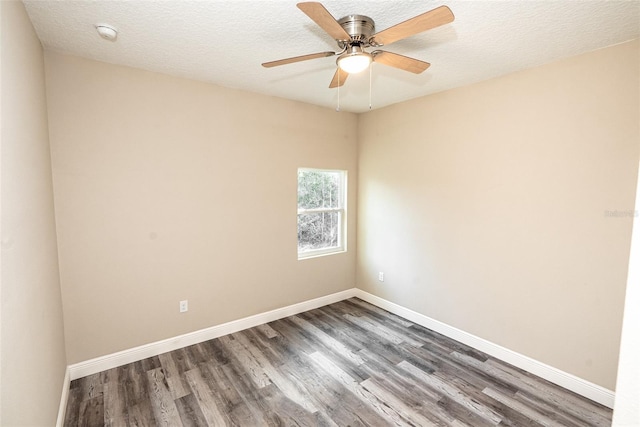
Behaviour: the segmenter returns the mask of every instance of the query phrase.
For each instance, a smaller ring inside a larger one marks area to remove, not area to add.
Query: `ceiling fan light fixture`
[[[365,70],[369,67],[372,61],[372,55],[364,51],[361,46],[355,45],[350,47],[348,52],[340,56],[337,60],[337,65],[344,71],[349,74],[355,74]]]

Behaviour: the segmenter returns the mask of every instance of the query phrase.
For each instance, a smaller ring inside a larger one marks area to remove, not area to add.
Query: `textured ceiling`
[[[329,50],[338,51],[336,43],[296,7],[296,1],[284,0],[240,1],[49,1],[24,1],[37,33],[45,48],[102,61],[155,71],[333,108],[338,104],[338,90],[327,88],[335,69],[335,56],[267,69],[260,66],[262,62]],[[637,38],[640,32],[640,1],[552,1],[462,1],[332,0],[322,2],[336,19],[349,14],[362,14],[373,18],[379,31],[443,4],[450,6],[456,18],[452,23],[391,44],[383,49],[430,62],[432,66],[420,76],[374,63],[372,73],[372,103],[376,108],[517,71]],[[350,77],[340,91],[340,106],[343,111],[363,112],[369,109],[369,72]],[[120,30],[116,43],[101,39],[93,28],[96,23],[107,23]]]

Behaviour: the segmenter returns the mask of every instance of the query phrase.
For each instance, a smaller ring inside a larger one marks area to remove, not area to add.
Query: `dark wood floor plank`
[[[337,363],[348,370],[352,367],[356,367],[351,373],[355,376],[363,379],[357,369],[358,366],[364,361],[357,353],[365,347],[366,338],[358,339],[354,339],[354,335],[349,335],[344,328],[340,326],[344,324],[344,319],[340,318],[329,317],[326,313],[319,310],[313,310],[312,312],[302,313],[299,316],[309,324],[315,326],[323,335],[327,339],[312,342],[313,348],[306,353],[309,354],[318,351],[341,358],[336,360]],[[331,343],[339,342],[342,346],[342,351],[334,352]]]
[[[220,399],[216,397],[216,393],[214,393],[208,385],[207,380],[202,375],[200,368],[195,368],[185,373],[185,377],[191,390],[191,394],[201,409],[202,415],[208,426],[224,426],[228,424],[228,420],[223,416],[219,406]]]
[[[162,368],[165,380],[168,384],[168,388],[174,400],[189,394],[189,391],[182,374],[190,369],[185,360],[186,357],[183,349],[178,349],[178,350],[167,353],[160,354],[158,357]]]
[[[80,414],[80,406],[82,402],[81,397],[81,388],[77,385],[81,384],[77,381],[74,388],[70,386],[70,388],[67,400],[67,406],[65,414],[64,427],[70,427],[79,425],[78,419]]]
[[[391,322],[399,325],[403,327],[408,328],[415,324],[414,323],[380,308],[367,303],[362,300],[358,298],[352,298],[341,302],[347,305],[353,307],[359,307],[362,313],[367,313],[370,315],[379,316]]]
[[[267,376],[287,398],[303,407],[310,412],[317,412],[311,399],[306,396],[308,395],[303,383],[295,384],[291,381],[277,369],[276,369],[259,349],[248,340],[247,335],[241,332],[233,335],[251,354],[261,367],[263,371]]]
[[[611,425],[611,410],[479,351],[358,299],[347,300],[95,374],[71,382],[64,426],[71,426],[373,426],[538,427],[542,426],[601,427]]]
[[[83,427],[103,425],[104,423],[104,404],[102,396],[103,395],[82,401],[79,412],[78,423],[77,425]]]
[[[413,408],[413,411],[427,418],[433,423],[437,425],[449,425],[455,422],[461,422],[445,411],[437,404],[445,395],[442,391],[433,387],[429,387],[429,384],[414,378],[407,374],[405,370],[396,365],[392,365],[385,363],[383,359],[365,349],[362,354],[366,354],[367,362],[365,366],[367,368],[372,380],[382,388]]]
[[[142,372],[146,372],[153,369],[160,368],[161,364],[160,360],[157,355],[149,358],[147,358],[140,361]]]
[[[262,324],[264,325],[258,325],[255,329],[266,337],[270,339],[270,338],[274,338],[278,336],[279,334],[267,324]]]
[[[134,405],[127,407],[128,421],[128,427],[148,427],[157,426],[158,424],[155,419],[151,405],[151,399],[141,401]]]
[[[518,401],[532,408],[536,411],[566,427],[578,427],[584,425],[584,420],[575,417],[571,414],[563,411],[558,411],[558,407],[554,407],[541,400],[532,398],[528,395],[519,391],[512,396]],[[594,424],[593,422],[588,424]]]
[[[414,346],[419,347],[424,343],[414,340],[407,335],[402,335],[366,316],[355,316],[348,314],[343,316],[349,321],[377,335],[381,338],[397,345],[403,343],[407,343]]]
[[[128,377],[123,377],[119,383],[123,385],[124,393],[124,406],[128,408],[136,405],[141,402],[149,401],[149,389],[145,371],[143,374],[135,373]]]
[[[484,363],[496,368],[518,378],[521,382],[527,384],[527,389],[532,396],[545,397],[547,402],[553,405],[557,408],[566,407],[572,414],[586,422],[601,426],[609,425],[608,417],[610,410],[604,406],[583,398],[556,385],[541,379],[527,372],[517,368],[504,362],[493,359],[489,359]]]
[[[202,411],[200,404],[192,394],[187,395],[175,400],[175,402],[178,412],[180,418],[184,427],[206,427],[210,426],[205,417]]]
[[[209,362],[214,362],[222,366],[230,362],[229,361],[230,355],[227,350],[224,346],[219,339],[213,339],[199,344],[206,351],[209,358]]]
[[[114,368],[117,372],[118,381],[122,382],[125,379],[130,378],[136,375],[140,375],[145,376],[147,371],[144,367],[143,361],[137,361],[131,363]]]
[[[359,358],[353,359],[349,353],[352,352],[343,344],[345,350],[338,353],[333,353],[331,344],[332,340],[327,340],[329,345],[325,344],[325,340],[317,339],[317,336],[305,329],[300,327],[288,318],[283,321],[279,321],[275,326],[280,333],[287,337],[292,346],[298,347],[300,351],[306,354],[310,354],[319,351],[329,354],[334,362],[353,377],[361,381],[367,378],[358,368]],[[342,357],[344,353],[347,357]],[[355,359],[356,363],[352,363]]]
[[[324,312],[314,320],[319,323],[320,327],[328,334],[339,340],[346,342],[352,347],[362,351],[362,349],[367,349],[388,361],[390,363],[394,365],[406,359],[406,353],[402,351],[402,347],[388,342],[378,340],[372,337],[369,333],[348,328],[341,327],[341,323],[330,323],[336,320],[328,312]],[[345,322],[340,316],[339,322]]]
[[[464,406],[446,397],[442,397],[436,404],[444,411],[452,416],[456,420],[456,424],[466,425],[476,427],[493,427],[495,424],[469,410]],[[499,426],[503,426],[502,422]]]
[[[199,368],[204,379],[212,394],[210,395],[213,400],[214,407],[204,409],[211,410],[218,409],[225,422],[219,422],[220,425],[242,425],[243,420],[252,420],[253,416],[250,409],[238,390],[229,379],[228,376],[235,376],[242,375],[240,372],[235,370],[233,364],[220,365],[213,362],[201,364]],[[203,409],[206,416],[208,412]]]
[[[477,359],[480,361],[485,361],[488,359],[488,355],[464,344],[446,337],[443,335],[415,324],[408,328],[413,335],[424,341],[424,344],[430,348],[438,348],[441,353],[448,354],[454,351]]]
[[[393,408],[394,412],[404,421],[412,425],[423,426],[446,426],[448,423],[435,418],[428,418],[416,411],[416,407],[409,404],[403,399],[398,398],[397,394],[381,385],[376,380],[368,379],[361,384],[362,388],[376,397],[380,402],[384,402],[386,406]]]
[[[126,412],[124,390],[124,386],[120,383],[116,381],[111,381],[104,385],[103,393],[104,399],[104,418],[105,424],[113,426],[125,424],[127,419]]]
[[[355,365],[361,365],[365,361],[356,353],[351,350],[341,342],[330,336],[314,325],[298,316],[292,316],[291,319],[295,324],[312,335],[334,353],[338,354]]]
[[[315,414],[319,425],[334,426],[338,426],[335,421],[327,415],[336,407],[340,405],[344,388],[335,382],[331,377],[311,368],[312,364],[306,355],[304,361],[302,357],[290,358],[287,363],[281,366],[280,368],[285,376],[293,380],[303,384],[314,404],[318,409]]]
[[[147,378],[149,386],[149,394],[154,417],[157,423],[162,426],[181,427],[182,423],[181,421],[164,372],[162,368],[157,368],[147,372]]]
[[[260,391],[260,397],[256,403],[260,406],[270,425],[285,425],[316,426],[318,422],[316,418],[315,411],[311,412],[285,395],[275,384],[273,384]]]
[[[257,388],[248,374],[242,372],[241,367],[233,364],[223,365],[221,369],[232,388],[234,395],[239,398],[241,402],[233,407],[232,413],[235,419],[234,424],[239,426],[248,425],[269,425],[268,416],[263,410],[260,401],[260,393],[261,389],[271,385],[270,381],[261,388]]]
[[[460,390],[435,376],[425,372],[405,361],[397,365],[411,376],[433,390],[454,401],[466,408],[469,411],[487,420],[495,425],[499,424],[502,420],[501,416],[468,396]]]
[[[271,384],[271,381],[253,355],[238,341],[236,337],[232,335],[224,336],[220,338],[220,341],[228,348],[229,352],[233,354],[238,363],[251,379],[257,388],[261,388]]]
[[[407,357],[407,361],[413,364],[423,370],[439,374],[444,380],[457,381],[461,379],[480,391],[486,386],[490,385],[495,389],[511,393],[515,393],[518,389],[513,382],[507,381],[505,379],[492,376],[482,369],[484,365],[474,358],[464,355],[469,360],[471,364],[465,364],[453,356],[458,353],[442,354],[440,350],[425,346],[418,348],[407,346],[403,348],[413,356]],[[424,369],[421,364],[426,365],[427,369]]]
[[[438,391],[423,385],[409,375],[397,365],[387,364],[385,360],[367,349],[363,349],[361,353],[367,358],[367,362],[363,367],[369,376],[377,381],[380,385],[389,385],[390,388],[398,389],[400,394],[409,393],[421,393],[421,399],[430,401],[434,403],[443,397],[443,394]]]
[[[82,382],[79,383],[80,395],[79,397],[81,401],[84,401],[97,398],[103,396],[104,381],[106,378],[106,376],[101,373],[85,377]]]
[[[497,401],[509,407],[530,419],[538,422],[545,426],[554,427],[561,427],[562,424],[548,417],[534,408],[524,403],[519,401],[513,397],[499,392],[488,387],[482,391],[487,395]]]
[[[323,354],[317,352],[310,355],[311,359],[336,380],[348,391],[359,399],[381,418],[392,424],[399,425],[410,425],[407,419],[400,414],[393,408],[386,405],[384,401],[378,398],[354,378],[344,371]]]
[[[452,356],[457,359],[463,360],[468,366],[481,370],[491,377],[511,385],[518,390],[533,396],[537,396],[543,400],[553,405],[559,410],[565,411],[583,420],[587,425],[602,426],[610,426],[610,411],[601,405],[578,396],[557,386],[518,369],[513,368],[502,362],[498,363],[492,360],[481,363],[471,357],[453,352]],[[609,416],[605,415],[608,411]]]
[[[278,334],[272,338],[269,338],[264,335],[256,328],[251,328],[241,332],[249,343],[252,346],[265,357],[266,357],[273,366],[278,367],[285,363],[292,353],[290,352],[281,352],[285,348],[277,343],[283,338]]]

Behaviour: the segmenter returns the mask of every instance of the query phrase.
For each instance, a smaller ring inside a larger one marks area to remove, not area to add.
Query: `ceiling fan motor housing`
[[[369,47],[369,39],[375,32],[375,24],[372,18],[362,15],[348,15],[338,20],[338,22],[347,33],[351,36],[351,41],[347,43],[350,45],[356,44],[365,47]],[[344,48],[346,44],[345,41],[337,40],[339,47]]]

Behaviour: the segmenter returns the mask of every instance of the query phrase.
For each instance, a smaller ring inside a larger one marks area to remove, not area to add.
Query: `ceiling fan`
[[[427,62],[390,52],[379,50],[368,52],[364,49],[371,47],[376,48],[454,21],[454,15],[447,6],[441,6],[395,25],[375,34],[375,24],[372,18],[362,15],[349,15],[337,20],[333,17],[320,2],[301,2],[296,6],[309,17],[335,40],[341,50],[337,52],[330,51],[298,56],[264,63],[261,65],[268,68],[303,61],[337,55],[337,69],[328,88],[335,88],[343,85],[350,74],[354,74],[364,70],[373,62],[382,64],[418,74],[424,71],[431,65]]]

